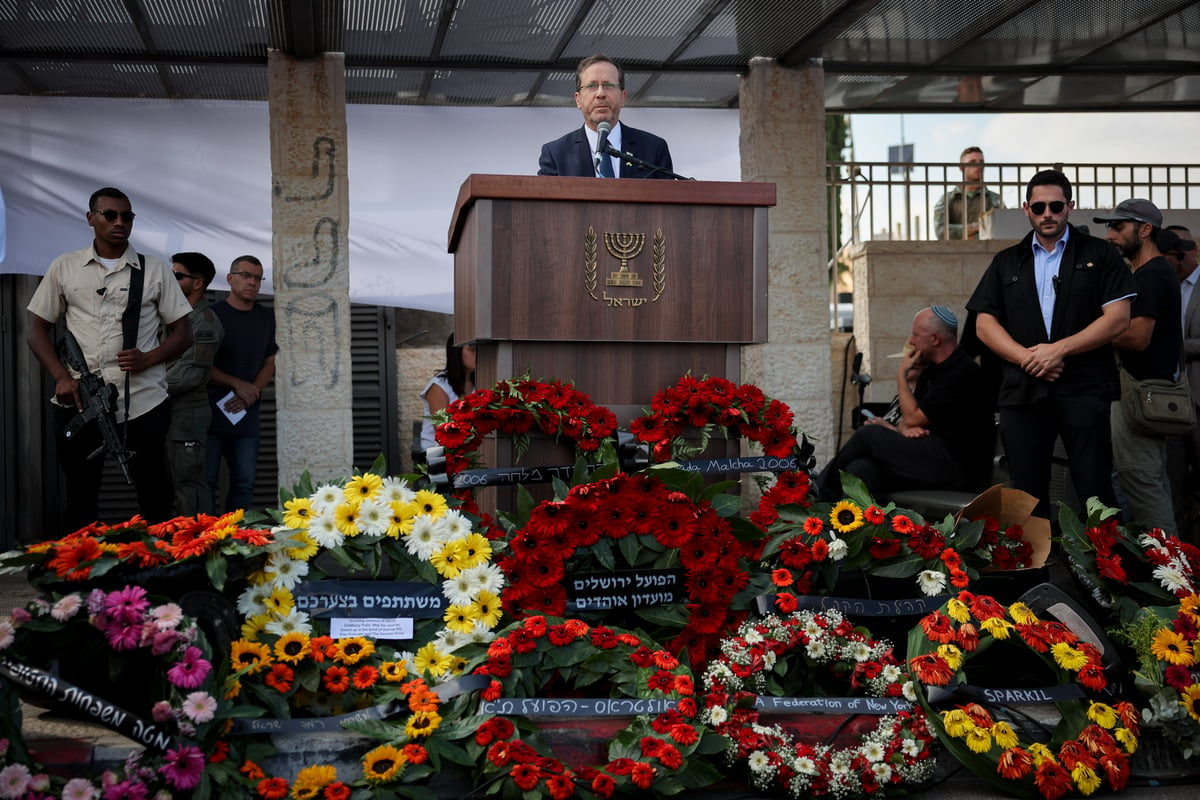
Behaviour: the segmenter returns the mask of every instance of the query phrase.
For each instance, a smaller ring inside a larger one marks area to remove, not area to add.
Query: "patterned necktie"
[[[612,166],[612,158],[607,154],[599,154],[599,159],[598,172],[600,177],[611,178],[615,177]]]

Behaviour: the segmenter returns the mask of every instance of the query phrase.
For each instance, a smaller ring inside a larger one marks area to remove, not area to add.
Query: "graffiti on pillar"
[[[337,300],[328,295],[310,295],[286,300],[283,320],[286,330],[287,349],[294,353],[316,354],[314,369],[288,371],[290,387],[331,389],[340,383],[343,354],[349,355],[349,344],[344,340],[347,332]]]
[[[286,287],[292,289],[307,289],[320,287],[329,284],[338,267],[340,248],[340,225],[337,220],[329,217],[319,218],[313,228],[312,257],[306,260],[301,256],[289,266],[282,279]]]
[[[324,189],[314,194],[288,196],[284,199],[290,202],[315,201],[327,199],[333,194],[337,175],[337,149],[335,141],[329,137],[321,136],[313,140],[312,177],[315,183],[324,174],[325,184]],[[276,194],[282,192],[282,187],[276,186]]]

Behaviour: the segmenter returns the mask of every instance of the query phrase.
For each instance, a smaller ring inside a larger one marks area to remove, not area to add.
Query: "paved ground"
[[[119,760],[121,751],[132,745],[127,740],[101,727],[55,717],[35,707],[26,706],[24,712],[24,730],[27,738],[40,737],[59,740],[63,751],[76,753],[91,748],[94,757],[102,761]],[[1160,746],[1149,745],[1134,764],[1146,775],[1137,778],[1121,796],[1130,800],[1193,800],[1200,796],[1200,764],[1195,776],[1182,776],[1175,770],[1168,752]],[[942,771],[946,773],[939,782],[917,793],[918,797],[930,800],[985,800],[1008,797],[967,771],[953,766]],[[15,605],[22,605],[34,596],[31,589],[21,576],[0,576],[0,615]],[[684,800],[755,800],[760,796],[743,788],[714,787],[680,796]]]

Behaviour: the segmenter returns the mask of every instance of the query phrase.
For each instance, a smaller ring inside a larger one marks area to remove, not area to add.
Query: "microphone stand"
[[[644,160],[636,156],[631,153],[618,150],[611,145],[606,143],[604,149],[606,155],[614,156],[624,161],[649,169],[649,172],[638,177],[643,178],[647,178],[656,173],[663,173],[673,179],[678,180],[696,180],[693,178],[684,176]]]

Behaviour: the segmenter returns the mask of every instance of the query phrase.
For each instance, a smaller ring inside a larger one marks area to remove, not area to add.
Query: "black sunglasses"
[[[1052,214],[1058,214],[1062,212],[1066,206],[1066,203],[1062,201],[1052,201],[1048,203],[1039,201],[1028,205],[1029,209],[1036,215],[1042,215],[1048,206]]]
[[[132,223],[136,215],[131,211],[123,211],[119,212],[111,209],[103,210],[91,210],[90,213],[102,215],[107,222],[114,222],[119,218],[126,223]]]
[[[198,279],[198,276],[192,275],[188,273],[184,272],[173,272],[174,275],[177,281],[181,281],[186,278],[193,279]]]

